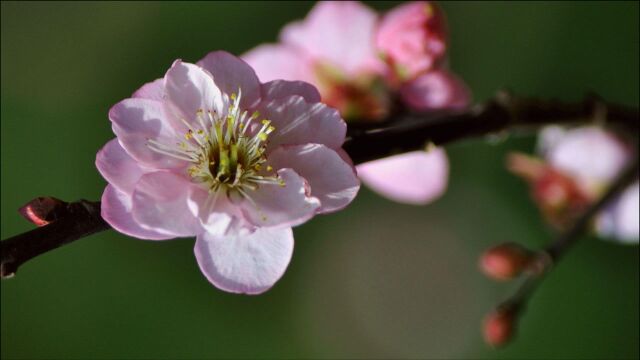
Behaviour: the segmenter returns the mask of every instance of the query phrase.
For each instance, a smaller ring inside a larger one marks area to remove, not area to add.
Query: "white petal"
[[[264,292],[273,286],[281,277],[289,264],[293,250],[293,236],[291,228],[279,229],[260,228],[254,232],[244,231],[224,236],[214,235],[207,233],[198,235],[194,250],[198,264],[202,272],[213,285],[223,290],[235,293],[258,294]]]

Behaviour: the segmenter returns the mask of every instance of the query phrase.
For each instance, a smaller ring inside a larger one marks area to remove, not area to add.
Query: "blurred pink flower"
[[[597,127],[584,127],[568,130],[556,126],[545,128],[540,135],[540,150],[550,166],[573,179],[584,195],[596,200],[631,160],[632,152],[625,144],[612,134]],[[596,225],[597,232],[603,236],[615,238],[623,242],[637,243],[639,235],[639,183],[632,184],[618,199],[613,201],[603,213],[599,215]]]
[[[428,110],[466,106],[469,100],[469,93],[463,82],[442,67],[433,67],[435,57],[442,57],[446,48],[444,41],[444,27],[439,27],[438,22],[444,22],[434,6],[428,5],[435,12],[426,21],[433,30],[419,36],[414,35],[416,22],[411,27],[393,23],[406,16],[407,10],[393,10],[383,22],[384,28],[380,27],[378,16],[375,12],[359,2],[347,1],[318,2],[304,20],[289,24],[281,31],[279,43],[258,46],[242,56],[255,70],[262,81],[279,79],[307,81],[317,86],[325,103],[338,109],[347,121],[364,121],[373,122],[383,120],[390,112],[393,99],[397,97],[413,110]],[[443,150],[428,152],[415,152],[379,160],[358,166],[358,171],[362,180],[376,191],[393,200],[413,204],[425,204],[439,197],[445,190],[448,177],[448,160]],[[390,75],[395,71],[389,63],[380,58],[380,50],[392,49],[393,45],[380,47],[382,38],[390,41],[389,32],[402,41],[398,48],[408,43],[412,45],[421,36],[431,36],[432,31],[439,39],[429,38],[428,51],[413,52],[410,59],[419,63],[429,62],[429,67],[421,65],[422,73],[413,70],[413,78],[405,77],[399,80]],[[421,2],[419,6],[422,12],[427,3]],[[441,31],[435,32],[436,24]],[[442,46],[437,46],[435,42],[441,42]]]
[[[446,50],[446,27],[444,15],[437,5],[424,1],[417,1],[401,5],[388,12],[381,20],[376,36],[376,44],[383,57],[390,65],[393,75],[402,80],[412,79],[418,75],[429,70],[435,66],[437,61],[444,57]]]
[[[196,236],[195,255],[202,272],[216,287],[230,292],[256,294],[268,290],[284,273],[293,251],[292,227],[307,221],[316,214],[332,212],[343,208],[352,201],[359,189],[359,182],[348,157],[341,148],[347,127],[336,111],[319,102],[320,96],[314,87],[303,82],[275,81],[261,84],[251,67],[241,60],[225,52],[212,52],[195,65],[176,60],[163,78],[146,84],[130,97],[113,106],[108,114],[117,138],[107,143],[97,155],[96,166],[108,182],[102,198],[102,216],[116,230],[137,238],[156,240]]]

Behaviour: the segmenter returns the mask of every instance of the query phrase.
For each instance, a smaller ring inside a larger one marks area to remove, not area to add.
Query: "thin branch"
[[[4,278],[11,277],[23,263],[39,255],[76,240],[110,228],[100,215],[100,202],[92,202],[84,200],[71,203],[64,203],[64,206],[56,209],[56,220],[45,225],[2,241],[1,246],[1,253],[0,276]]]
[[[550,244],[537,254],[531,263],[524,279],[513,295],[499,305],[496,310],[510,314],[513,328],[523,313],[527,304],[544,278],[552,269],[562,256],[566,254],[571,247],[582,238],[583,233],[589,228],[595,215],[599,213],[617,197],[634,181],[638,178],[639,165],[637,155],[634,162],[626,168],[612,184],[601,198],[584,211],[571,227],[561,234]]]
[[[440,111],[418,114],[397,115],[391,120],[378,125],[349,124],[349,137],[343,147],[356,164],[388,156],[392,154],[424,149],[426,144],[444,145],[460,140],[517,130],[534,130],[550,124],[560,124],[569,125],[591,123],[605,124],[615,128],[636,133],[639,127],[639,120],[638,110],[615,104],[606,104],[594,95],[587,96],[582,102],[572,103],[531,98],[517,98],[506,92],[501,92],[492,100],[469,109],[454,111]]]
[[[638,128],[638,110],[614,104],[607,104],[595,96],[588,96],[581,102],[573,103],[526,98],[516,98],[509,94],[502,92],[494,99],[465,110],[455,110],[397,114],[385,121],[371,125],[363,122],[351,122],[349,126],[348,137],[343,147],[353,160],[357,164],[399,153],[422,149],[429,143],[441,145],[468,138],[485,136],[506,131],[523,130],[535,130],[545,125],[556,124],[602,123],[610,126],[629,130],[636,135]],[[3,278],[14,274],[20,265],[32,258],[60,246],[89,235],[109,228],[108,224],[100,217],[100,202],[81,201],[69,204],[70,209],[68,216],[59,217],[49,224],[3,241],[0,245],[2,253],[1,274]]]

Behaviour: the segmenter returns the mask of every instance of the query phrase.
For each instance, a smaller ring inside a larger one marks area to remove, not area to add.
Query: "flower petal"
[[[403,85],[400,90],[400,94],[403,101],[413,109],[419,111],[424,111],[447,108],[463,108],[467,106],[470,100],[470,93],[463,81],[453,74],[449,72],[441,70],[426,73]]]
[[[268,161],[275,168],[291,168],[309,183],[311,190],[310,194],[320,200],[322,206],[317,210],[320,214],[340,210],[349,204],[355,197],[360,187],[360,182],[356,175],[355,168],[341,158],[339,154],[323,145],[317,144],[284,146],[277,149],[270,154]]]
[[[261,82],[266,82],[276,80],[300,80],[308,82],[313,82],[312,62],[301,52],[291,47],[283,45],[265,44],[257,47],[241,56],[255,71]]]
[[[200,223],[189,207],[189,197],[192,186],[196,186],[180,176],[167,171],[160,171],[146,174],[141,177],[136,186],[132,198],[134,219],[144,228],[176,237],[194,236],[203,230]]]
[[[157,101],[139,98],[130,98],[122,101],[113,106],[109,112],[109,117],[112,122],[112,128],[122,146],[130,156],[145,166],[153,169],[166,168],[174,168],[184,166],[186,162],[154,151],[147,146],[147,140],[151,139],[167,145],[175,145],[176,137],[174,130],[167,122],[162,103]]]
[[[271,120],[275,130],[269,137],[269,149],[273,149],[280,145],[316,143],[323,144],[332,149],[339,149],[344,141],[346,134],[346,124],[339,115],[338,111],[321,103],[309,104],[301,96],[295,95],[282,100],[275,100],[262,105],[258,108],[262,117]]]
[[[97,153],[96,160],[96,166],[101,174],[109,183],[130,196],[136,183],[143,174],[147,171],[140,166],[121,146],[117,139],[112,139]]]
[[[640,184],[637,182],[630,186],[611,204],[599,215],[596,225],[597,232],[601,235],[615,238],[618,242],[633,244],[637,244],[639,240],[640,216],[639,217],[640,201]]]
[[[374,38],[377,16],[375,12],[357,1],[328,1],[318,3],[311,11],[303,21],[293,23],[285,27],[280,36],[283,43],[296,47],[311,55],[315,59],[321,61],[328,61],[331,65],[337,66],[349,75],[354,75],[361,71],[379,67],[380,63],[374,44]]]
[[[309,196],[307,189],[308,185],[302,177],[297,174],[291,169],[279,169],[278,174],[285,184],[284,186],[276,184],[261,184],[257,190],[253,191],[246,191],[251,200],[244,200],[242,204],[242,208],[244,216],[250,223],[256,226],[278,227],[285,226],[289,227],[298,225],[310,219],[315,213],[320,206],[320,202],[317,198]]]
[[[374,190],[394,201],[417,205],[429,203],[442,195],[446,188],[448,179],[448,162],[444,150],[438,148],[427,152],[419,151],[407,153],[373,161],[357,166],[358,174],[362,181]]]
[[[186,63],[176,60],[166,74],[164,79],[165,85],[165,104],[168,114],[173,115],[168,118],[179,132],[183,132],[187,130],[180,120],[183,119],[193,127],[198,129],[201,127],[197,118],[198,110],[213,111],[223,115],[225,108],[225,102],[221,92],[214,82],[212,75],[197,65]]]
[[[446,29],[444,15],[436,4],[423,1],[416,1],[399,5],[388,12],[381,20],[377,30],[376,43],[379,51],[398,69],[402,69],[400,74],[403,79],[409,79],[433,67],[434,63],[444,55],[446,50]]]
[[[566,132],[556,144],[547,149],[546,157],[552,166],[578,179],[578,181],[589,189],[598,189],[605,183],[612,181],[624,167],[630,156],[628,149],[613,135],[597,127],[583,127]]]
[[[194,251],[199,267],[203,273],[212,284],[220,289],[234,293],[257,294],[265,292],[270,288],[281,278],[289,263],[293,252],[293,234],[291,228],[279,229],[260,228],[254,232],[244,231],[224,236],[213,235],[208,233],[200,234],[197,238]]]
[[[133,98],[141,98],[159,101],[163,101],[164,89],[164,78],[160,78],[145,84],[132,95]]]
[[[170,239],[174,237],[173,235],[162,234],[155,231],[143,228],[136,222],[131,213],[132,205],[131,196],[117,189],[113,185],[109,184],[105,189],[101,201],[101,215],[103,219],[113,227],[117,231],[130,236],[142,239],[157,240],[161,240]]]
[[[312,85],[306,82],[298,81],[274,80],[264,84],[262,84],[262,101],[268,101],[280,99],[284,99],[292,95],[298,95],[303,97],[306,102],[311,103],[317,103],[321,101],[321,96],[317,89]]]
[[[213,80],[216,86],[224,93],[229,95],[234,93],[238,93],[239,87],[243,90],[240,105],[243,109],[251,108],[257,104],[260,100],[260,83],[254,70],[243,60],[225,51],[215,51],[209,53],[196,64],[207,70],[213,76]]]
[[[232,204],[227,196],[222,194],[212,194],[206,189],[195,186],[192,186],[190,192],[188,200],[188,205],[192,213],[196,215],[200,221],[201,225],[209,234],[223,236],[229,231],[236,230],[240,228],[245,228],[252,229],[253,225],[247,223],[240,208],[236,204]]]

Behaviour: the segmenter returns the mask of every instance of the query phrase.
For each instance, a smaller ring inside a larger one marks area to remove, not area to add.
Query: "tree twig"
[[[534,130],[545,125],[556,124],[605,123],[610,126],[626,129],[636,133],[638,129],[638,110],[604,102],[596,96],[588,96],[581,102],[574,103],[515,97],[503,91],[494,99],[464,110],[437,111],[425,113],[410,113],[396,114],[385,121],[373,124],[354,122],[349,123],[348,138],[343,146],[356,165],[361,163],[399,153],[422,149],[429,143],[443,145],[463,139],[522,129]],[[20,265],[30,259],[60,246],[100,231],[108,229],[109,225],[100,217],[100,202],[81,201],[69,204],[69,213],[46,225],[2,241],[0,245],[2,254],[1,274],[3,278],[14,274]]]
[[[571,227],[561,234],[551,243],[541,251],[535,255],[529,266],[524,279],[513,295],[497,306],[496,311],[505,313],[509,315],[508,319],[513,322],[510,327],[515,328],[518,321],[524,312],[527,304],[544,278],[563,255],[579,240],[590,225],[595,215],[599,213],[627,188],[638,176],[639,166],[637,154],[634,162],[623,171],[607,190],[606,193],[580,215]]]
[[[56,209],[56,220],[45,225],[2,241],[1,246],[1,253],[0,276],[4,278],[11,277],[23,263],[39,255],[76,240],[110,228],[100,215],[100,202],[93,202],[81,200],[77,202],[67,203]]]
[[[531,98],[517,98],[506,92],[500,92],[494,99],[464,110],[437,111],[428,113],[395,115],[391,120],[379,125],[362,123],[349,125],[349,137],[343,147],[356,164],[388,156],[392,154],[424,149],[426,144],[445,145],[459,140],[496,134],[506,131],[521,130],[534,130],[549,124],[559,124],[570,125],[590,123],[608,125],[612,127],[636,133],[639,127],[639,120],[638,110],[615,104],[607,104],[595,95],[586,96],[582,102],[572,103]]]

